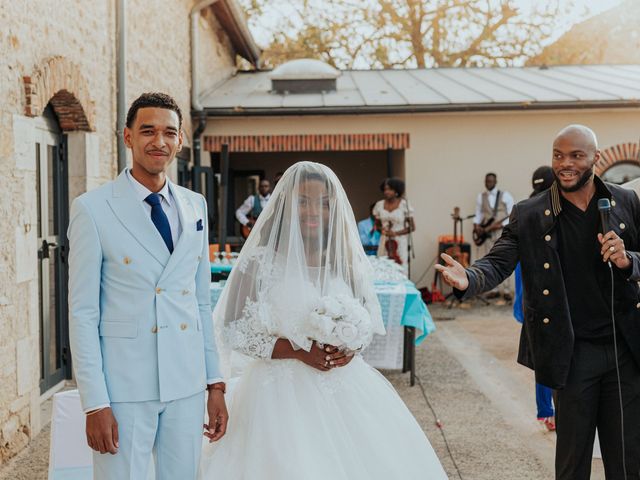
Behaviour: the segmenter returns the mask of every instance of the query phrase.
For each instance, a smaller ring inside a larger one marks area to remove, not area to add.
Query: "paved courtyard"
[[[470,309],[454,308],[450,310],[441,305],[430,308],[439,329],[417,349],[417,383],[415,387],[408,387],[408,374],[385,372],[424,429],[451,479],[480,480],[545,480],[553,478],[553,466],[555,435],[542,429],[535,418],[534,380],[532,372],[516,364],[515,360],[520,326],[512,319],[510,307],[485,306],[475,305]],[[47,479],[48,443],[48,427],[32,442],[31,446],[0,471],[0,479],[23,480]],[[594,459],[592,480],[604,479],[601,462]]]

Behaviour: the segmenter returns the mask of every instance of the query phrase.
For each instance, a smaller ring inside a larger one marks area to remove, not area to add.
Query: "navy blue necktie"
[[[161,196],[157,193],[152,193],[145,198],[145,202],[152,206],[151,213],[151,219],[162,237],[170,253],[172,253],[174,248],[172,238],[170,224],[168,218],[163,210],[161,206]]]

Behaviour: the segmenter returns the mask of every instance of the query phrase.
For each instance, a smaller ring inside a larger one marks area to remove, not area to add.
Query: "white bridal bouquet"
[[[335,296],[326,296],[319,299],[316,306],[308,316],[308,334],[309,338],[323,344],[329,344],[346,350],[355,351],[370,343],[372,335],[372,327],[369,313],[357,299],[347,295],[339,295]]]

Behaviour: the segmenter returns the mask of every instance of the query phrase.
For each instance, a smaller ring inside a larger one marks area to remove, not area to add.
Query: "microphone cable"
[[[611,288],[611,314],[613,331],[614,349],[615,362],[617,379],[619,401],[621,430],[622,461],[624,477],[624,480],[627,480],[626,459],[625,437],[624,428],[624,416],[620,372],[618,356],[617,337],[615,320],[614,297],[614,276],[611,261],[607,261],[610,270]]]

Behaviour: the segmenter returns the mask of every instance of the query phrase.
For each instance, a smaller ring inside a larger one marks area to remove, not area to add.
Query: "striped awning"
[[[324,151],[360,151],[401,150],[408,149],[410,145],[410,133],[376,133],[374,134],[320,134],[298,135],[258,135],[228,136],[224,135],[204,137],[204,150],[212,152],[220,152],[223,144],[227,144],[230,152],[301,152]]]

